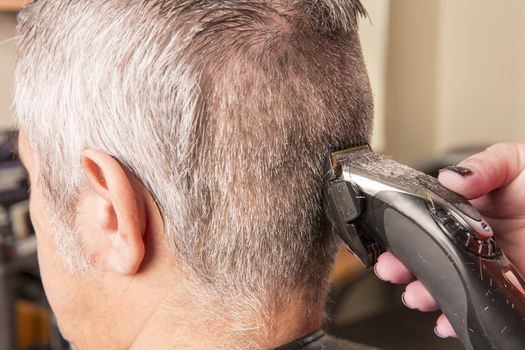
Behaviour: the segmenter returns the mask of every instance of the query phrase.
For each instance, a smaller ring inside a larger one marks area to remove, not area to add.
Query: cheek
[[[46,217],[47,209],[39,194],[33,188],[29,202],[29,208],[31,220],[35,231],[38,247],[37,251],[38,253],[40,269],[43,276],[44,282],[47,275],[48,267],[52,266],[47,263],[54,254],[54,243],[50,232],[50,224]]]
[[[57,260],[55,245],[52,235],[49,222],[46,215],[47,209],[38,194],[33,190],[30,200],[30,215],[37,239],[37,249],[39,266],[43,284],[52,307],[54,308],[55,292],[55,286],[63,276],[60,272],[60,265]]]
[[[30,212],[37,239],[37,247],[39,266],[42,280],[49,303],[55,314],[59,323],[62,332],[67,338],[71,332],[68,328],[72,324],[76,324],[74,316],[78,316],[78,310],[75,286],[75,277],[67,268],[63,258],[57,250],[53,235],[53,232],[47,212],[47,207],[45,202],[37,191],[33,190],[31,195],[30,204]]]

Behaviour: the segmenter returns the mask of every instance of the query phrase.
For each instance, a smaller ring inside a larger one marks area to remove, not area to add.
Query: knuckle
[[[510,143],[505,142],[501,143],[497,143],[487,148],[488,152],[495,156],[500,156],[503,154],[508,154],[515,153],[518,145],[517,143]]]

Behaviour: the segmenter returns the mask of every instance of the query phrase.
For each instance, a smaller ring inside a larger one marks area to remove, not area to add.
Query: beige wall
[[[366,0],[362,3],[366,6],[369,15],[368,19],[363,19],[360,24],[360,33],[363,50],[375,99],[375,114],[374,133],[372,141],[372,147],[376,150],[383,150],[385,146],[385,118],[386,70],[388,41],[389,21],[389,12],[390,0]]]
[[[521,0],[507,0],[503,3],[490,0],[396,0],[391,3],[389,58],[387,66],[387,99],[386,136],[387,152],[404,161],[427,157],[453,148],[479,144],[488,144],[505,140],[525,140],[525,3]]]
[[[480,144],[508,140],[525,140],[525,2],[521,0],[494,1],[490,0],[441,0],[442,10],[440,48],[439,56],[438,107],[439,116],[436,130],[437,136],[435,147],[440,150],[467,144]]]
[[[388,58],[387,67],[387,83],[385,131],[386,152],[398,159],[404,160],[423,155],[433,148],[434,140],[434,121],[437,117],[436,113],[437,65],[437,50],[436,46],[438,34],[439,0],[396,0],[391,2]]]
[[[0,13],[0,129],[4,129],[10,126],[12,118],[13,112],[10,108],[12,96],[13,75],[15,60],[15,44],[13,39],[15,35],[16,16],[12,14]]]

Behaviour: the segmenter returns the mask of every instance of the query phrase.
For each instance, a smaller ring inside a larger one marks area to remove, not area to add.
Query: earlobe
[[[86,247],[88,255],[93,257],[93,261],[97,268],[104,270],[126,275],[135,274],[139,269],[145,256],[145,244],[144,244],[146,213],[140,202],[143,198],[140,192],[133,184],[121,164],[111,156],[101,151],[89,149],[83,152],[82,163],[85,174],[88,181],[89,199],[84,208],[84,219],[89,232],[83,239],[88,240]]]

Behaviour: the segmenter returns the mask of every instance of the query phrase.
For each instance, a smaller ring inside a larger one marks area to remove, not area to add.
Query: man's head
[[[104,0],[74,1],[40,0],[21,13],[19,54],[16,78],[16,104],[24,152],[31,155],[32,181],[39,189],[31,209],[37,230],[52,232],[54,242],[39,252],[42,266],[49,255],[59,256],[50,269],[63,257],[72,273],[66,275],[94,300],[91,281],[99,279],[100,288],[112,284],[111,273],[139,280],[160,255],[169,263],[163,272],[170,283],[185,282],[194,299],[213,310],[213,314],[252,331],[257,327],[271,328],[272,317],[285,311],[290,302],[302,304],[305,318],[319,318],[327,288],[327,280],[339,242],[323,224],[320,202],[323,159],[331,149],[368,142],[371,130],[372,99],[356,31],[356,18],[363,10],[358,0],[250,1],[133,0],[125,1]],[[53,298],[60,277],[42,272],[52,306],[66,314],[71,310],[62,296]],[[145,203],[153,203],[162,219],[157,228],[147,224],[152,212]],[[104,299],[119,298],[118,291],[103,290]],[[112,258],[103,255],[114,247]],[[73,329],[68,336],[81,337]],[[108,236],[122,240],[115,243]]]

